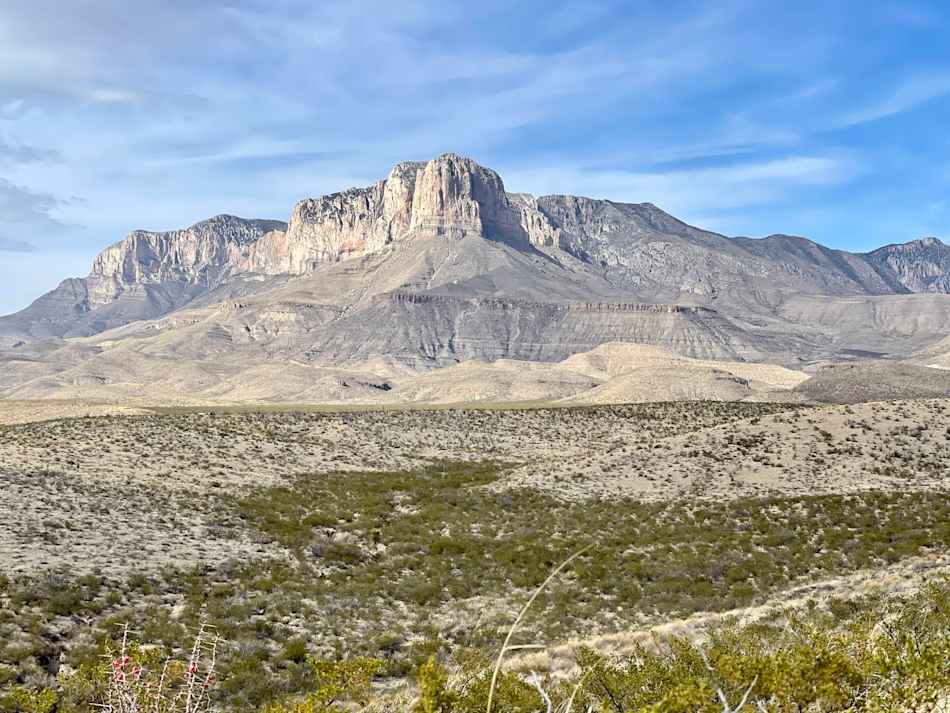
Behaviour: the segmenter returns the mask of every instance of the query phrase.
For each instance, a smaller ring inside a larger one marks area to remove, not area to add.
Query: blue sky
[[[573,193],[633,202],[651,201],[686,221],[732,235],[801,234],[832,246],[860,250],[928,235],[950,237],[950,2],[732,2],[501,2],[208,0],[5,0],[0,7],[0,314],[21,307],[66,276],[86,274],[94,253],[134,228],[172,229],[221,212],[286,220],[295,200],[377,180],[397,161],[457,151],[499,171],[510,191]]]

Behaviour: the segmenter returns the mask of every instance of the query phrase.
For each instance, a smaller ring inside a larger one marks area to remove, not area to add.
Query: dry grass
[[[869,491],[946,491],[950,486],[950,400],[918,400],[789,410],[733,423],[697,428],[689,433],[658,436],[648,431],[619,433],[609,449],[593,449],[584,457],[540,461],[517,470],[505,482],[504,487],[537,487],[566,498],[635,496],[642,499],[694,498],[719,500],[740,497],[763,497]]]
[[[254,540],[222,503],[222,496],[292,482],[300,474],[414,469],[439,460],[493,460],[517,466],[493,487],[505,489],[529,486],[568,500],[606,496],[645,500],[762,497],[885,490],[946,492],[950,467],[950,401],[935,400],[807,408],[769,404],[677,403],[603,407],[514,410],[404,410],[369,412],[187,412],[162,415],[65,419],[2,427],[0,442],[0,561],[8,572],[67,567],[77,571],[119,572],[171,563],[221,562],[234,557],[283,556],[281,549]]]
[[[89,657],[93,641],[117,621],[155,621],[143,635],[148,640],[182,639],[185,629],[207,618],[237,647],[222,661],[235,687],[222,695],[251,705],[300,688],[298,654],[380,656],[391,675],[403,675],[445,642],[497,650],[499,629],[511,622],[513,598],[530,593],[565,555],[596,540],[597,549],[578,558],[567,580],[543,593],[527,630],[550,641],[595,637],[622,647],[624,635],[685,618],[687,629],[735,608],[764,607],[782,599],[822,598],[856,583],[851,576],[920,579],[911,562],[944,565],[950,539],[947,486],[950,401],[914,401],[820,408],[753,403],[678,403],[558,409],[227,413],[179,412],[141,416],[66,419],[5,426],[0,432],[0,611],[0,688],[5,673],[29,683],[46,681],[62,660],[71,666]]]
[[[69,418],[148,414],[148,410],[108,403],[87,402],[74,400],[35,400],[31,401],[13,400],[0,400],[0,425],[20,424]]]

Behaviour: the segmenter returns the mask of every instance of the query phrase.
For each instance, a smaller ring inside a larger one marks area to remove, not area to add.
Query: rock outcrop
[[[287,223],[218,216],[183,230],[162,233],[137,231],[99,254],[87,278],[68,280],[17,315],[0,318],[0,345],[42,337],[86,336],[145,320],[148,335],[163,334],[159,353],[226,355],[247,348],[267,358],[292,358],[313,362],[397,356],[404,363],[437,365],[467,358],[559,359],[607,340],[655,344],[692,356],[783,361],[820,358],[852,350],[916,351],[945,336],[950,296],[909,292],[950,293],[950,248],[932,238],[862,254],[830,249],[802,237],[731,238],[686,224],[649,203],[627,203],[565,195],[541,196],[507,192],[500,175],[468,158],[448,153],[426,162],[403,162],[376,184],[300,201]]]
[[[241,270],[266,274],[306,274],[325,264],[378,252],[390,244],[412,237],[458,239],[468,236],[478,236],[505,241],[515,245],[527,245],[527,235],[522,228],[519,210],[511,204],[498,174],[477,164],[473,160],[447,153],[426,163],[408,162],[397,164],[385,179],[365,188],[355,188],[318,198],[304,199],[294,207],[286,233],[275,232],[249,246],[238,266]]]
[[[166,232],[134,231],[121,241],[103,250],[95,259],[88,279],[90,308],[112,301],[132,286],[176,282],[213,286],[240,265],[243,251],[269,233],[286,230],[286,224],[278,221],[244,219],[229,215],[218,215],[185,229]]]
[[[501,179],[495,172],[480,166],[471,159],[448,154],[429,162],[419,173],[412,201],[411,231],[423,237],[438,237],[461,238],[469,234],[499,240],[514,245],[527,245],[527,236],[520,224],[520,212],[511,204]]]
[[[192,302],[196,298],[210,293],[244,271],[242,264],[246,252],[262,238],[271,234],[282,234],[287,225],[278,221],[244,219],[228,215],[219,215],[182,230],[159,232],[137,230],[102,251],[95,259],[88,277],[66,279],[55,289],[39,298],[28,308],[14,315],[0,318],[0,333],[22,337],[46,337],[85,336],[133,321],[158,317]]]
[[[928,237],[903,244],[889,245],[867,254],[866,258],[884,275],[895,280],[910,292],[931,292],[950,293],[950,247],[934,237]]]

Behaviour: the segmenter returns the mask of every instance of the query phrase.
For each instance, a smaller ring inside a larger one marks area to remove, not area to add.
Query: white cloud
[[[836,128],[850,127],[892,116],[914,109],[927,102],[950,93],[950,74],[910,77],[897,86],[889,95],[878,101],[846,115],[836,122]]]
[[[791,146],[800,143],[803,137],[800,132],[792,128],[777,127],[762,123],[744,114],[733,113],[726,116],[721,124],[701,141],[650,149],[644,148],[640,150],[639,154],[653,163],[687,161],[732,156],[739,154],[751,153],[764,148],[772,149]]]
[[[86,95],[91,101],[109,104],[112,103],[122,103],[138,101],[141,97],[138,93],[125,89],[95,88],[88,91]]]
[[[767,204],[782,198],[794,190],[836,185],[848,181],[860,172],[860,166],[851,159],[814,156],[792,156],[769,161],[741,163],[718,167],[658,172],[589,172],[571,168],[555,168],[538,171],[524,171],[512,170],[505,173],[508,190],[531,192],[537,194],[570,193],[625,202],[651,202],[681,218]]]

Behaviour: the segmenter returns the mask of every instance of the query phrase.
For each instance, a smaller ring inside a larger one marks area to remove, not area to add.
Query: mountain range
[[[298,202],[287,223],[222,215],[173,232],[134,231],[96,256],[88,277],[68,279],[19,313],[0,318],[0,396],[26,397],[121,392],[125,397],[152,386],[211,397],[250,391],[255,398],[323,398],[362,383],[369,392],[386,391],[391,377],[472,360],[558,362],[608,343],[625,342],[659,348],[684,358],[761,362],[800,368],[816,362],[869,356],[940,361],[950,326],[950,247],[933,237],[859,253],[830,249],[805,238],[778,234],[758,239],[725,236],[688,225],[649,203],[624,203],[566,195],[534,196],[506,191],[500,175],[468,158],[448,153],[427,162],[400,162],[377,184]],[[301,388],[280,389],[280,379],[290,379]],[[328,391],[308,387],[328,380]]]

